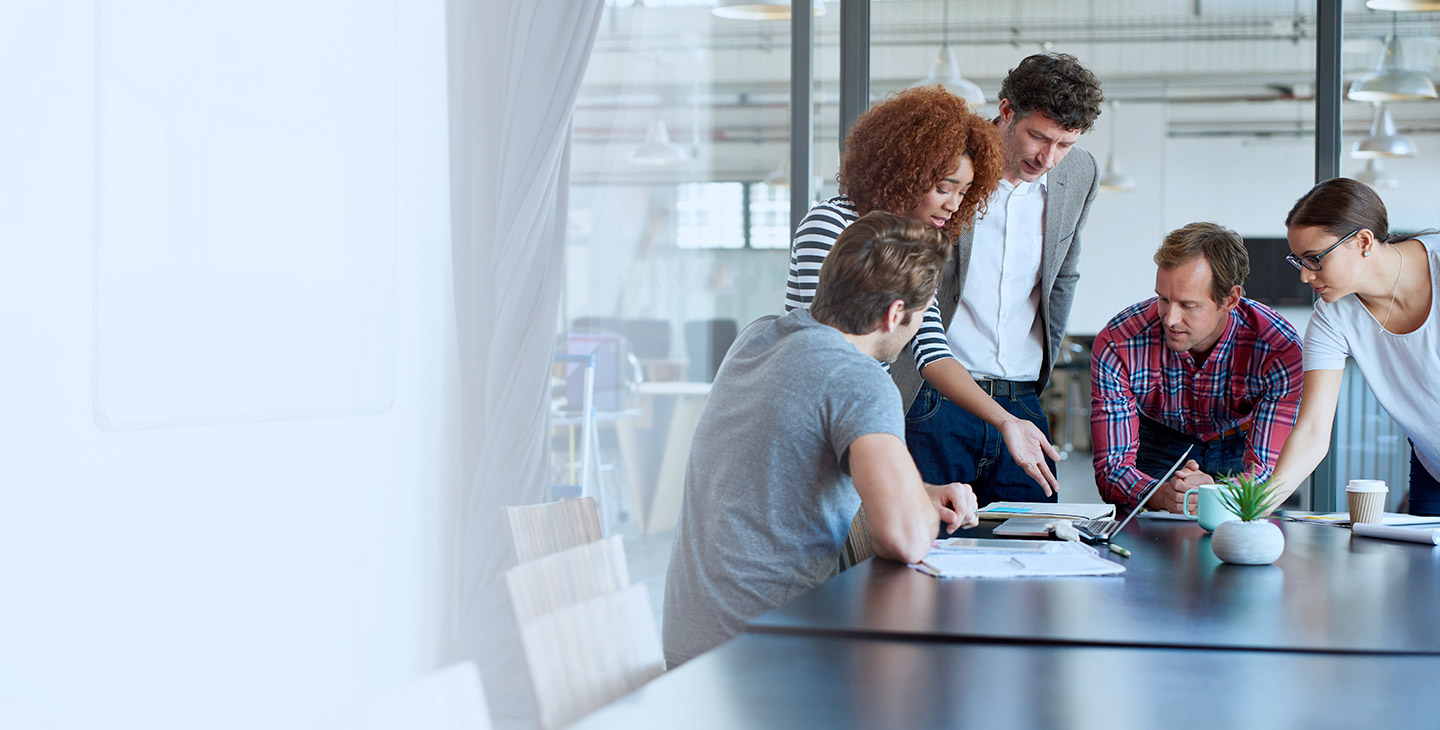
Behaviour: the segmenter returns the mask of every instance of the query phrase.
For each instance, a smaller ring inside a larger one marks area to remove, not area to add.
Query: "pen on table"
[[[939,576],[943,573],[934,566],[923,559],[919,561],[918,565],[924,568],[934,576]]]
[[[1019,568],[1023,570],[1027,567],[1015,556],[1010,556],[1009,560],[1014,566]]]
[[[1132,554],[1129,550],[1115,543],[1112,542],[1108,544],[1109,551],[1127,559]]]

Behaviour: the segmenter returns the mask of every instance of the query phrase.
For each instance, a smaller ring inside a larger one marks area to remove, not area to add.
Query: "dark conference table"
[[[789,635],[743,634],[590,715],[572,727],[587,730],[631,728],[685,728],[689,730],[752,728],[945,728],[1148,730],[1216,730],[1222,728],[1377,728],[1422,727],[1440,717],[1440,693],[1433,692],[1434,678],[1440,675],[1440,657],[1047,645],[979,644]]]
[[[1133,552],[1129,560],[1106,554],[1128,570],[1115,577],[989,580],[938,580],[891,561],[869,559],[751,623],[748,632],[859,638],[899,638],[923,641],[976,641],[1045,644],[1410,654],[1440,654],[1440,548],[1354,536],[1347,529],[1282,521],[1287,548],[1272,566],[1233,566],[1220,563],[1209,547],[1210,537],[1191,522],[1137,519],[1115,540]],[[998,522],[985,522],[969,536],[985,536]]]

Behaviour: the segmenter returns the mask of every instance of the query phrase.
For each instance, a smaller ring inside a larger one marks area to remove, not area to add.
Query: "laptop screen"
[[[1135,507],[1117,527],[1114,534],[1118,534],[1133,518],[1143,510],[1147,501],[1158,489],[1161,485],[1168,481],[1185,461],[1195,446],[1192,443],[1161,478],[1144,493]]]

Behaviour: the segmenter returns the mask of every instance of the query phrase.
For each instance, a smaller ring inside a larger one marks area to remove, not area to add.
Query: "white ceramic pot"
[[[1284,549],[1284,536],[1279,527],[1269,520],[1260,520],[1249,522],[1235,520],[1222,523],[1216,527],[1211,542],[1212,550],[1219,559],[1227,563],[1243,565],[1264,565],[1272,563],[1280,557]]]

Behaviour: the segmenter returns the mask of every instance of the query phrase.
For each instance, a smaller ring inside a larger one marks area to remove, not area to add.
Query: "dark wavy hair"
[[[1019,121],[1037,110],[1067,130],[1089,132],[1101,112],[1100,105],[1105,100],[1097,77],[1082,65],[1076,57],[1063,53],[1034,54],[1024,59],[1004,78],[999,95],[1000,99],[1008,99]]]
[[[1318,183],[1296,201],[1284,221],[1286,228],[1316,226],[1334,236],[1343,237],[1358,229],[1368,229],[1376,239],[1382,242],[1390,242],[1387,211],[1379,195],[1367,185],[1348,178],[1334,178]]]
[[[964,101],[938,86],[902,90],[859,116],[846,138],[837,180],[843,192],[854,201],[860,215],[876,210],[903,215],[942,179],[953,172],[957,159],[964,153],[974,167],[974,179],[960,207],[943,229],[948,239],[955,237],[985,210],[985,203],[998,184],[1003,164],[999,137],[994,125],[970,110]]]
[[[872,332],[891,304],[898,299],[904,301],[906,309],[905,324],[913,316],[923,316],[923,311],[936,291],[950,245],[938,230],[931,226],[901,215],[875,211],[861,217],[841,232],[822,265],[810,311],[815,320],[850,334],[862,335]]]

